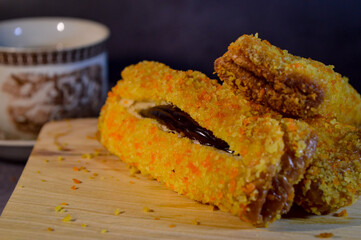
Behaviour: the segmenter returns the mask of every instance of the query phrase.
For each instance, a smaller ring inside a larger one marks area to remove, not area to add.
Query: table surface
[[[25,165],[25,162],[13,162],[5,160],[0,158],[0,216],[2,212],[14,189],[20,177]]]

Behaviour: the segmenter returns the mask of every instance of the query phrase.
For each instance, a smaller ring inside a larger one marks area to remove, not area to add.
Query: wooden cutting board
[[[133,174],[127,166],[116,157],[109,154],[96,139],[96,119],[81,119],[68,121],[51,122],[43,128],[22,175],[0,218],[0,239],[279,239],[316,239],[316,235],[327,232],[333,234],[335,239],[361,239],[361,202],[347,208],[348,217],[322,216],[308,216],[296,209],[287,217],[275,222],[268,228],[255,228],[243,222],[236,217],[191,200],[165,188],[162,184],[139,174]]]

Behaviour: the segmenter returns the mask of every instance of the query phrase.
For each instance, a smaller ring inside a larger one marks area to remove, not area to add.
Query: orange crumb
[[[98,176],[98,173],[93,173],[94,178],[95,177]]]
[[[79,168],[75,166],[73,167],[73,171],[79,171]]]
[[[79,184],[83,182],[77,179],[74,178],[72,179],[75,184]]]
[[[173,224],[168,225],[169,228],[173,228],[177,225]]]
[[[342,211],[338,213],[334,213],[333,216],[338,217],[347,217],[348,215],[347,210],[345,209],[343,210]]]
[[[41,182],[46,182],[46,180],[42,179],[41,178]]]
[[[330,238],[334,236],[334,234],[333,233],[329,233],[325,232],[326,233],[321,233],[315,236],[315,237],[322,238]]]
[[[54,231],[54,229],[50,227],[49,226],[47,230],[50,232]]]
[[[44,162],[47,163],[50,161],[47,159],[45,159]]]
[[[68,203],[64,202],[62,202],[61,205],[68,205]]]
[[[157,217],[154,217],[154,220],[159,220],[161,218]]]
[[[73,190],[77,190],[78,188],[78,186],[77,188],[74,184],[71,188]]]

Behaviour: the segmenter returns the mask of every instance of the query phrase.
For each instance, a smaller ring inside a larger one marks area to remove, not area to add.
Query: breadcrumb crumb
[[[66,210],[61,206],[59,205],[55,207],[55,211],[58,212],[66,212]]]
[[[46,229],[50,232],[54,231],[54,229],[50,227],[49,227]]]
[[[192,222],[193,225],[200,225],[200,222],[198,220],[194,219]]]
[[[173,228],[177,225],[173,224],[168,225],[169,228]]]
[[[119,215],[124,213],[125,211],[118,209],[117,208],[114,212],[114,215],[118,216]]]
[[[83,182],[77,179],[74,178],[72,179],[75,184],[81,184]]]
[[[143,210],[143,212],[154,212],[154,210],[149,208],[150,207],[144,207]]]
[[[320,238],[330,238],[334,236],[334,234],[332,233],[324,232],[326,233],[321,233],[315,236],[315,237]]]
[[[73,221],[73,220],[69,214],[68,214],[61,220],[64,222],[68,222]]]
[[[348,215],[347,210],[345,209],[343,210],[342,211],[338,213],[334,213],[333,216],[338,217],[347,217]]]
[[[84,227],[88,227],[88,225],[86,224],[81,224],[81,227],[86,228]]]
[[[109,231],[105,229],[102,229],[101,232],[103,234],[107,233]]]

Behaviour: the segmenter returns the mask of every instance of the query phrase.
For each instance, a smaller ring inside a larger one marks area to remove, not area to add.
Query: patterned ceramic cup
[[[106,41],[109,36],[109,29],[101,24],[92,21],[70,18],[28,18],[0,22],[0,139],[35,139],[43,124],[50,120],[81,117],[96,117],[106,97],[107,87],[107,56],[105,46]]]

